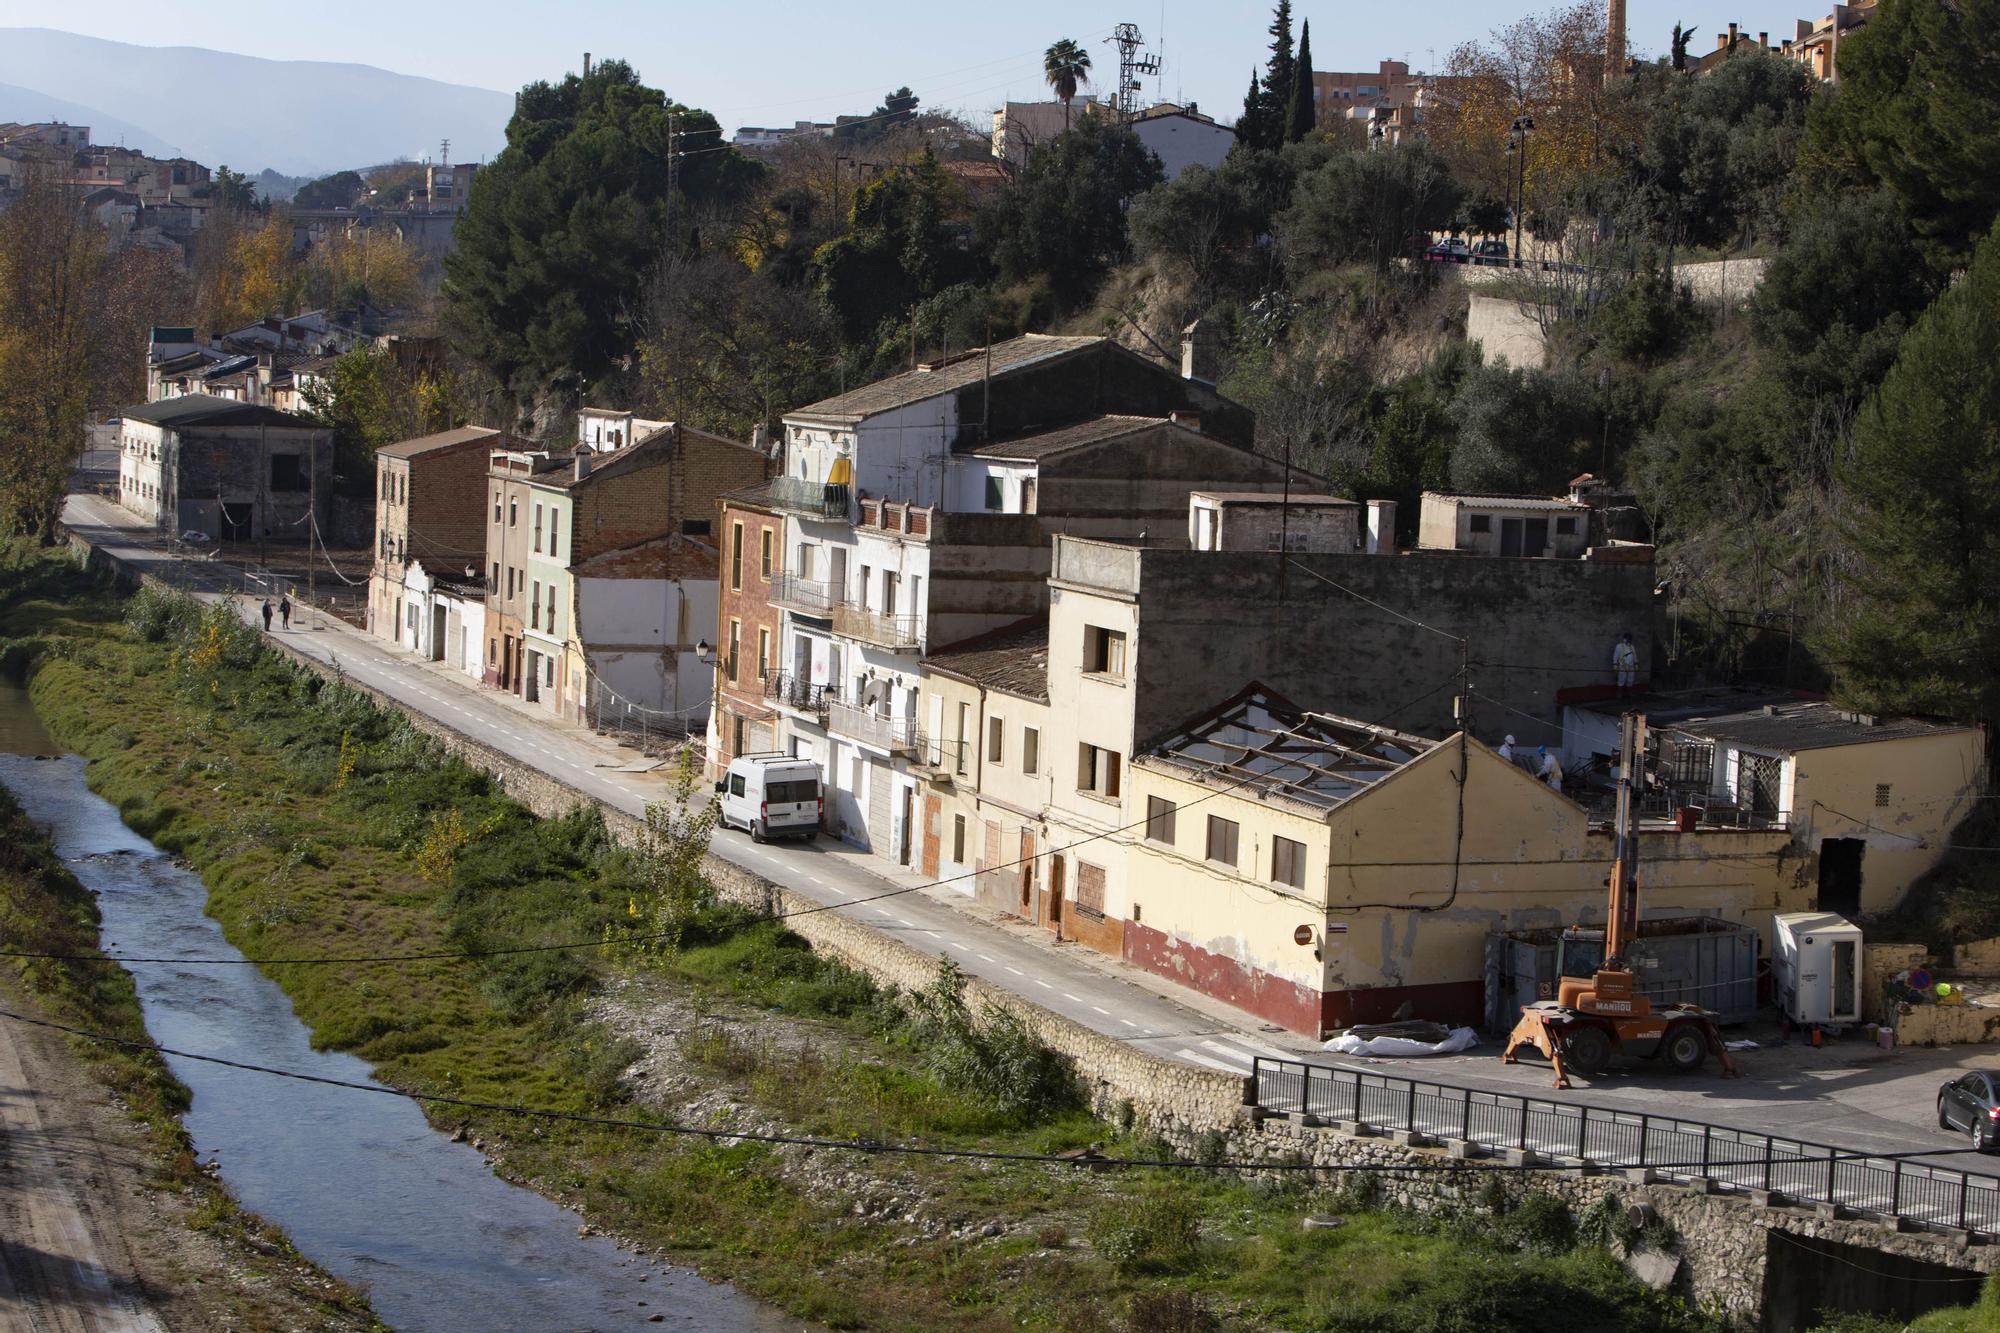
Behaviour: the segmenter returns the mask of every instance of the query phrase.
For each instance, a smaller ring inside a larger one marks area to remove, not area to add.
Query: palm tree
[[[1044,68],[1046,81],[1065,108],[1065,130],[1069,128],[1071,103],[1080,84],[1087,84],[1092,62],[1089,53],[1072,39],[1064,38],[1051,45],[1045,53]]]

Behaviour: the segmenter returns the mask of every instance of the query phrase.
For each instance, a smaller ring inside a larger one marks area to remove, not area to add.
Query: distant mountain
[[[0,121],[34,122],[55,121],[86,125],[92,128],[93,142],[130,147],[153,157],[170,158],[186,155],[170,142],[100,110],[12,84],[0,83]],[[5,54],[0,52],[0,65],[6,62]]]
[[[366,65],[310,61],[277,61],[191,47],[145,47],[39,28],[0,28],[0,84],[18,86],[0,95],[0,118],[63,119],[92,125],[93,139],[137,144],[136,134],[180,145],[183,154],[212,167],[224,165],[254,175],[265,168],[291,175],[315,176],[364,163],[433,156],[448,137],[453,161],[489,160],[501,148],[513,103],[511,94],[402,75]],[[88,90],[89,106],[66,102],[39,91],[50,88]],[[41,112],[59,105],[74,106],[74,112]],[[31,116],[7,110],[18,102]]]

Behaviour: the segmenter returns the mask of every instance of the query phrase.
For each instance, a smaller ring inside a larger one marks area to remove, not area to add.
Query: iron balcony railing
[[[1664,1116],[1444,1085],[1395,1076],[1259,1057],[1253,1060],[1250,1095],[1265,1112],[1301,1117],[1308,1123],[1358,1122],[1380,1132],[1412,1132],[1433,1140],[1454,1140],[1497,1152],[1514,1150],[1611,1169],[1649,1169],[1661,1178],[1706,1181],[1721,1191],[1761,1193],[1786,1203],[1830,1205],[1866,1215],[1895,1218],[1925,1230],[1964,1232],[1984,1241],[2000,1237],[2000,1177],[1867,1154],[1805,1141]]]
[[[885,615],[845,601],[834,606],[833,629],[836,634],[895,651],[916,651],[919,647],[919,618],[915,616]]]
[[[765,698],[780,705],[811,715],[823,725],[826,719],[828,706],[836,696],[830,686],[814,684],[789,672],[781,672],[769,676],[764,683]]]
[[[829,617],[838,599],[834,586],[827,582],[808,579],[787,573],[781,573],[775,576],[771,601],[775,604],[795,611],[820,617]]]
[[[879,748],[892,751],[914,751],[920,742],[914,717],[889,717],[870,709],[835,701],[828,705],[826,726],[831,731]]]
[[[847,522],[851,516],[851,488],[845,485],[831,485],[790,477],[780,477],[771,481],[769,494],[770,500],[777,507],[805,517]]]

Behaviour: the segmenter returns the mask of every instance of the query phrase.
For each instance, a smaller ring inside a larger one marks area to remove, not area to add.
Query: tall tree
[[[1287,112],[1286,141],[1296,142],[1312,134],[1317,129],[1317,109],[1310,46],[1310,25],[1308,20],[1302,23]]]
[[[862,339],[887,320],[901,318],[914,304],[974,275],[974,262],[961,243],[960,220],[967,208],[962,190],[931,154],[925,153],[912,163],[883,173],[856,192],[847,232],[820,247],[812,261],[818,291],[851,338]]]
[[[700,243],[699,217],[739,201],[761,170],[726,145],[712,115],[673,103],[620,60],[603,60],[585,77],[570,75],[559,84],[537,83],[522,89],[503,152],[484,169],[456,229],[456,249],[446,262],[446,290],[455,345],[496,379],[518,409],[553,408],[627,360],[635,343],[644,277],[665,249],[686,252]]]
[[[1860,183],[1884,185],[1897,196],[1932,264],[1943,272],[1962,265],[2000,213],[2000,0],[1882,0],[1869,24],[1840,44],[1840,91],[1814,108],[1813,144],[1823,157],[1844,166]]]
[[[1128,202],[1163,178],[1159,161],[1127,127],[1089,109],[1073,127],[1032,156],[1023,171],[975,220],[975,242],[989,253],[1006,281],[1045,280],[1059,305],[1072,310],[1087,303],[1104,273],[1126,257]]]
[[[60,181],[33,179],[0,219],[0,529],[50,543],[62,507],[68,473],[82,450],[90,390],[96,287],[106,242],[102,229],[85,218],[73,191]]]
[[[1273,19],[1268,31],[1272,38],[1271,53],[1264,79],[1263,96],[1267,111],[1267,126],[1276,139],[1270,146],[1274,147],[1284,139],[1296,73],[1290,0],[1278,0]]]
[[[1072,39],[1064,38],[1051,45],[1044,54],[1044,70],[1046,82],[1065,107],[1065,130],[1070,128],[1071,105],[1080,84],[1087,83],[1092,64],[1089,53]]]
[[[1852,503],[1850,535],[1860,561],[1856,600],[1822,644],[1833,663],[1839,695],[1865,708],[1926,713],[1990,721],[2000,718],[2000,605],[1990,595],[2000,578],[2000,377],[1993,374],[1992,349],[2000,343],[2000,229],[1983,240],[1964,279],[1940,296],[1904,339],[1895,363],[1859,417],[1851,459],[1840,474]]]
[[[1260,78],[1253,68],[1240,116],[1235,126],[1237,141],[1250,148],[1267,148],[1271,146],[1269,132],[1266,125],[1266,110]]]

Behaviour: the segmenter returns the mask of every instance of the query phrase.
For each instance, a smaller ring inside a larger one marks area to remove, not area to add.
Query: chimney
[[[1758,35],[1758,45],[1762,48],[1768,50],[1770,45],[1768,32],[1764,31],[1760,31]]]
[[[1367,528],[1364,545],[1366,555],[1390,555],[1396,553],[1395,520],[1397,505],[1396,501],[1376,499],[1367,501]]]
[[[1181,347],[1181,378],[1212,386],[1216,383],[1217,375],[1217,336],[1212,324],[1208,320],[1197,319],[1185,327]]]
[[[583,65],[582,74],[583,78],[588,79],[591,73],[592,63],[592,58],[591,53],[586,51],[583,55]]]
[[[1737,22],[1731,21],[1728,26],[1728,49],[1732,51],[1740,39],[1739,26]]]
[[[1626,0],[1607,0],[1606,60],[1603,78],[1608,83],[1623,76],[1627,62],[1626,49],[1627,24]]]
[[[770,433],[765,423],[759,422],[753,426],[750,442],[751,447],[764,456],[769,457],[772,453]]]
[[[575,451],[573,457],[574,478],[579,482],[590,475],[592,462],[592,450],[587,446],[579,446]]]

